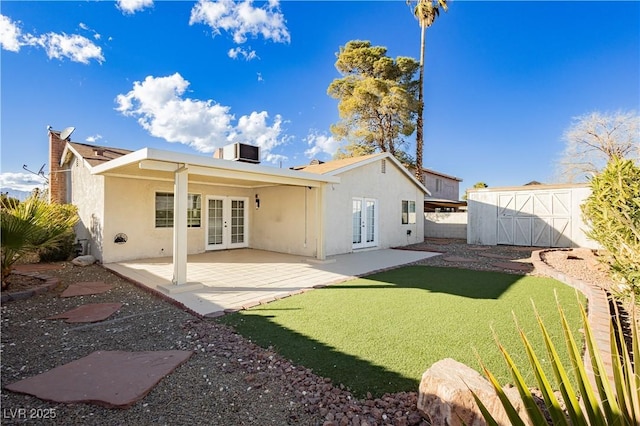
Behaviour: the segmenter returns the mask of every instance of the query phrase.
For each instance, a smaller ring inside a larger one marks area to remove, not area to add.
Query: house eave
[[[173,173],[183,166],[187,166],[191,173],[198,175],[281,185],[287,185],[318,187],[323,185],[332,183],[336,184],[340,183],[340,178],[335,176],[328,176],[258,165],[231,161],[222,159],[210,158],[197,155],[180,153],[150,148],[143,148],[92,168],[91,173],[97,175],[109,175],[129,166],[138,165],[136,175],[144,178],[145,170],[153,170],[162,172]]]

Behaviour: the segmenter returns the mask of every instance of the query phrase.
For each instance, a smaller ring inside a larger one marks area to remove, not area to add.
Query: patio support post
[[[325,249],[325,192],[326,184],[322,184],[316,188],[316,209],[317,222],[316,256],[317,259],[322,261],[326,260]]]
[[[174,212],[173,235],[173,265],[174,269],[172,283],[176,285],[186,284],[187,280],[187,221],[188,187],[188,169],[186,165],[181,167],[175,172],[174,195]]]

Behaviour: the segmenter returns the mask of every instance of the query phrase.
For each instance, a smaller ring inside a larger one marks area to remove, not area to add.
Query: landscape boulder
[[[446,358],[435,363],[423,374],[419,388],[417,408],[431,424],[447,426],[485,426],[486,423],[475,401],[471,391],[475,392],[499,425],[511,425],[497,395],[491,383],[473,369],[451,358]],[[524,413],[524,406],[515,388],[505,389],[508,396],[520,414],[526,424],[531,424]]]
[[[84,256],[79,256],[75,258],[71,261],[74,265],[81,266],[88,266],[93,264],[96,262],[96,258],[94,256],[90,255],[82,255]]]

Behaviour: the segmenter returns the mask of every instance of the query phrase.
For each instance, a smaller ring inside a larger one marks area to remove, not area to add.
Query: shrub
[[[78,222],[77,209],[72,205],[49,204],[42,195],[35,193],[23,202],[17,203],[0,201],[0,224],[2,231],[0,235],[1,242],[0,247],[2,263],[1,267],[2,281],[2,290],[6,289],[5,277],[9,274],[14,263],[21,257],[26,254],[54,248],[71,236],[73,239],[73,226]]]
[[[537,380],[547,408],[554,425],[571,425],[575,426],[588,425],[640,425],[640,376],[633,356],[640,353],[639,346],[638,328],[634,313],[631,319],[631,348],[628,349],[619,313],[611,324],[611,362],[613,373],[613,383],[608,379],[595,337],[590,327],[584,307],[580,306],[586,345],[594,378],[594,384],[588,379],[586,366],[565,317],[563,310],[558,303],[561,318],[564,338],[570,353],[571,365],[566,366],[559,362],[555,347],[540,317],[536,312],[537,319],[545,342],[548,358],[551,362],[556,383],[566,408],[562,408],[548,379],[541,368],[540,358],[533,350],[525,334],[519,329],[520,336],[528,355],[529,365],[533,371]],[[526,415],[535,426],[548,423],[537,405],[531,392],[527,387],[518,368],[502,345],[497,343],[510,369],[517,388],[526,408]],[[512,425],[525,425],[492,373],[483,367],[485,373],[498,395]],[[478,397],[473,395],[488,425],[498,424]],[[573,371],[577,380],[578,390],[572,388],[568,376]]]
[[[591,230],[586,234],[591,238],[599,243],[607,252],[607,256],[613,277],[617,281],[623,284],[618,290],[622,293],[630,293],[639,294],[640,288],[640,167],[636,166],[633,161],[613,158],[602,172],[591,180],[590,184],[592,192],[582,207],[583,214],[587,222],[591,224]]]
[[[70,259],[74,254],[75,234],[71,233],[62,238],[54,247],[39,249],[37,254],[40,262],[51,262],[66,261]]]

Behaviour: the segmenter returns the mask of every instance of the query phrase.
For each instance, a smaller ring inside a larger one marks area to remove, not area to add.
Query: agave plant
[[[539,359],[522,329],[517,327],[527,354],[530,366],[535,376],[553,425],[640,425],[640,375],[634,362],[633,356],[640,353],[639,346],[638,325],[633,312],[630,325],[631,333],[631,347],[627,347],[623,325],[618,314],[611,323],[611,363],[614,377],[607,379],[607,374],[583,305],[580,305],[587,354],[593,377],[593,382],[589,378],[584,359],[568,324],[561,306],[558,304],[565,339],[569,353],[571,365],[567,366],[561,364],[554,345],[538,312],[535,313],[545,344],[548,357],[551,361],[555,381],[557,386],[553,387],[543,371]],[[536,402],[532,393],[525,383],[519,369],[503,346],[497,342],[499,348],[512,374],[513,379],[525,406],[528,419],[535,425],[547,424],[547,420]],[[493,386],[512,425],[526,425],[520,416],[494,376],[483,364],[482,369]],[[474,397],[488,425],[499,425],[479,398],[474,393]],[[569,380],[569,371],[574,372],[578,389],[574,389]],[[564,410],[553,391],[558,389],[565,405]]]
[[[5,279],[9,274],[14,263],[26,254],[53,247],[73,232],[73,226],[78,222],[77,209],[71,205],[49,204],[40,193],[36,192],[23,202],[17,203],[6,202],[0,199],[1,255],[1,267],[2,289],[5,290]]]

